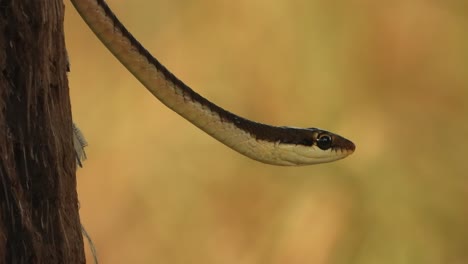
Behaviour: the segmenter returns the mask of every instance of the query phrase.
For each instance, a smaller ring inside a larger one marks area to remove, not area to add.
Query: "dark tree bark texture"
[[[62,0],[39,1],[35,0],[0,0],[0,204],[0,263],[85,263],[78,207],[75,172],[75,158],[72,140],[72,124],[67,75],[67,57],[65,48],[63,31],[64,5]]]

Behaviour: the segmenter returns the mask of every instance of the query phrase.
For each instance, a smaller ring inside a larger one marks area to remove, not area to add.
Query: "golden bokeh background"
[[[459,264],[468,262],[468,9],[465,1],[407,0],[385,1],[364,0],[334,1],[317,0],[277,1],[255,0],[159,0],[107,1],[134,35],[165,65],[192,88],[224,108],[251,119],[271,124],[307,127],[314,126],[333,131],[354,141],[358,147],[353,156],[339,162],[309,167],[274,167],[249,160],[220,144],[168,109],[149,94],[109,53],[80,19],[70,3],[66,2],[66,39],[71,62],[70,85],[74,119],[89,140],[88,159],[77,175],[82,222],[94,240],[101,263],[236,264],[369,263],[390,263]]]

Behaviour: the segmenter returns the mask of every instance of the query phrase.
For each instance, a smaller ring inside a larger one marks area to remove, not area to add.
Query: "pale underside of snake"
[[[152,94],[168,107],[216,139],[232,149],[246,156],[258,161],[269,164],[287,166],[315,164],[329,162],[344,158],[354,152],[355,146],[352,142],[336,134],[316,128],[300,128],[281,126],[272,126],[252,121],[229,112],[209,101],[188,87],[168,70],[139,43],[123,25],[103,0],[70,0],[90,28],[102,42],[113,54]]]

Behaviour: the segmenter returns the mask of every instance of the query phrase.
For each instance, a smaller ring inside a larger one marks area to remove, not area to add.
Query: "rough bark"
[[[62,0],[35,1],[27,0],[0,0],[0,204],[0,263],[85,263],[81,229],[78,212],[75,171],[75,159],[72,140],[72,124],[67,75],[66,77],[67,61],[63,30],[64,8]]]

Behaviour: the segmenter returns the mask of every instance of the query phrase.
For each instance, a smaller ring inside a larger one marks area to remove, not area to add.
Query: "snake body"
[[[246,119],[227,111],[206,99],[194,91],[175,76],[143,47],[124,26],[108,6],[104,0],[71,0],[77,11],[95,34],[113,54],[152,94],[168,107],[222,143],[234,150],[248,157],[261,162],[276,165],[305,165],[329,162],[344,158],[354,152],[355,147],[352,142],[336,134],[316,128],[302,128],[271,126]]]

